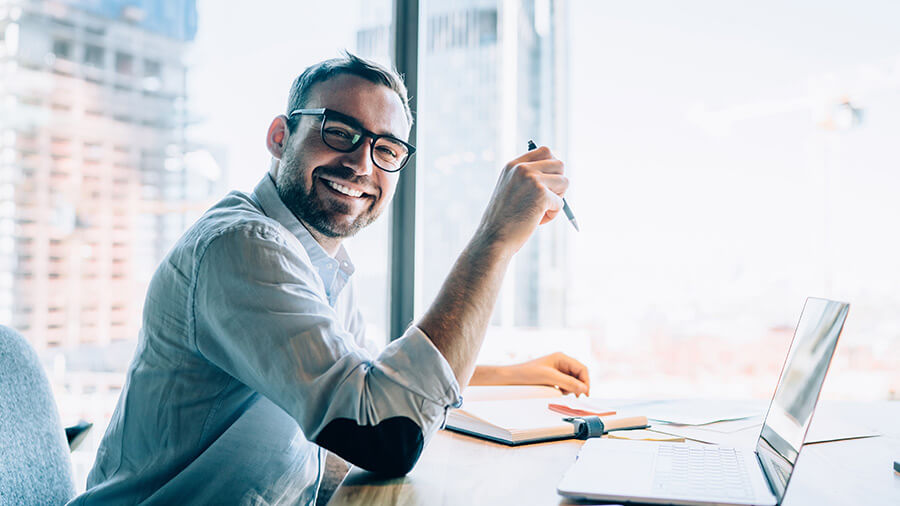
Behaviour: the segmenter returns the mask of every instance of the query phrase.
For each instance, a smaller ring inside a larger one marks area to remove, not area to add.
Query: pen
[[[580,231],[579,227],[573,213],[564,197],[563,200],[563,210],[568,219],[574,227],[576,231]],[[536,149],[537,147],[533,140],[528,140],[528,150],[530,151]]]

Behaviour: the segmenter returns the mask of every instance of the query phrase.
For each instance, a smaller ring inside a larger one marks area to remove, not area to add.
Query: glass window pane
[[[900,212],[893,192],[900,182],[892,165],[900,108],[896,84],[898,35],[882,2],[846,5],[694,2],[689,8],[660,1],[635,5],[588,1],[520,0],[423,1],[419,104],[417,314],[431,303],[455,258],[473,233],[503,164],[523,151],[528,138],[547,145],[566,162],[571,187],[567,197],[583,230],[578,234],[562,219],[540,229],[510,265],[481,356],[486,361],[508,361],[562,348],[591,364],[596,384],[622,395],[659,396],[703,393],[710,396],[768,397],[806,296],[823,296],[851,302],[852,308],[825,397],[891,398],[900,388],[894,365],[900,358],[896,263],[900,248],[892,221]]]
[[[423,312],[436,295],[457,256],[473,234],[504,164],[526,151],[528,139],[551,147],[557,157],[565,159],[567,148],[567,110],[559,108],[566,100],[565,62],[568,40],[563,36],[565,19],[550,2],[459,1],[446,2],[424,1],[422,22],[425,28],[420,46],[420,70],[418,198],[419,249],[417,313]],[[490,360],[509,359],[557,349],[566,340],[565,348],[588,350],[586,339],[567,330],[571,268],[565,260],[571,251],[572,232],[562,219],[542,227],[513,259],[497,302],[482,358]],[[538,329],[558,329],[558,339],[545,347],[537,341],[530,347],[518,346]]]
[[[387,208],[376,221],[348,241],[347,245],[356,267],[355,278],[360,309],[366,319],[366,333],[368,338],[383,344],[398,336],[389,336],[390,270],[390,235],[391,209]],[[354,48],[357,54],[393,67],[394,58],[391,50],[393,3],[389,0],[379,0],[371,1],[359,0],[356,8],[359,12],[359,20],[351,21],[354,28],[353,41],[346,46]]]
[[[339,3],[255,2],[251,8],[239,1],[188,0],[180,2],[149,1],[123,9],[115,2],[69,1],[46,10],[26,2],[16,22],[8,17],[18,9],[0,10],[0,28],[16,25],[16,37],[29,43],[5,54],[16,63],[4,67],[3,83],[33,83],[27,86],[0,86],[0,228],[0,321],[22,332],[46,363],[64,425],[87,419],[96,426],[73,457],[77,485],[81,489],[120,391],[138,336],[142,306],[150,275],[186,228],[230,189],[250,191],[270,167],[264,139],[271,118],[284,113],[291,81],[309,65],[347,49],[390,63],[391,5],[389,1]],[[388,216],[353,239],[349,247],[357,267],[357,286],[372,339],[386,340]]]
[[[131,54],[120,52],[116,52],[115,63],[115,68],[117,73],[125,75],[130,75],[134,72],[133,65],[133,58]]]

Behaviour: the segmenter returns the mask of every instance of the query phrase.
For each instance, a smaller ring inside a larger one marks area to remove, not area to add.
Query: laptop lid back
[[[764,472],[780,505],[800,450],[805,439],[816,404],[841,331],[849,309],[849,304],[820,298],[808,298],[801,314],[778,384],[759,437],[756,450]]]

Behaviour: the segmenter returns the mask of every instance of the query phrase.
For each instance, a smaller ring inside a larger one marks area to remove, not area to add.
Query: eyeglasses
[[[359,121],[347,115],[325,108],[316,109],[298,109],[291,112],[288,117],[299,115],[322,115],[320,130],[323,142],[329,147],[337,151],[346,153],[355,152],[367,137],[371,139],[371,157],[373,162],[378,168],[387,172],[396,172],[401,170],[406,164],[416,148],[412,145],[392,136],[376,134],[362,127]]]

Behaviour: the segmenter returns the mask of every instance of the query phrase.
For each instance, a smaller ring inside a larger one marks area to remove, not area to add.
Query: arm
[[[443,420],[447,409],[459,401],[459,387],[443,356],[416,326],[375,355],[359,346],[327,302],[321,280],[303,251],[285,230],[265,224],[240,222],[215,235],[208,245],[197,245],[202,254],[194,273],[196,281],[193,299],[193,332],[189,339],[204,358],[241,383],[234,382],[235,395],[244,395],[241,385],[268,398],[296,420],[306,438],[364,469],[387,475],[402,475],[411,470],[426,442]]]
[[[549,149],[544,147],[528,152],[507,164],[504,168],[476,233],[455,264],[437,297],[418,325],[447,360],[460,385],[467,385],[473,373],[475,360],[481,347],[489,319],[505,272],[512,255],[517,252],[539,224],[546,223],[555,217],[562,208],[562,197],[568,186],[568,181],[563,174],[564,164],[553,157]]]
[[[588,369],[578,361],[562,353],[557,352],[534,360],[513,365],[503,366],[493,366],[485,365],[477,366],[468,385],[542,385],[558,387],[564,394],[572,393],[589,395],[590,387]]]

